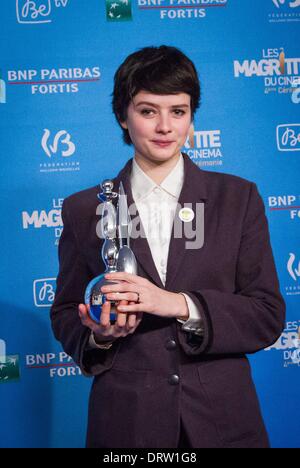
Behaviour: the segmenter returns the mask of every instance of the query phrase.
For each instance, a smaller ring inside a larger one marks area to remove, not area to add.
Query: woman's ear
[[[194,126],[193,122],[191,122],[188,135],[189,144],[191,148],[194,148]]]
[[[119,121],[120,124],[123,129],[127,130],[128,128],[127,122],[125,121],[123,122]]]

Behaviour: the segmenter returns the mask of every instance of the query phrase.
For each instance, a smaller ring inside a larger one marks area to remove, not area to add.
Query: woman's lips
[[[152,140],[152,144],[153,143],[158,146],[163,147],[167,147],[169,146],[174,142],[172,141],[156,140]]]

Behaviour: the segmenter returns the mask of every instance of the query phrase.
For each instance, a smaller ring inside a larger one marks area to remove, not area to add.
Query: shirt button
[[[173,376],[172,374],[168,380],[169,384],[172,385],[178,385],[179,383],[180,378],[179,377],[177,374],[173,374]]]
[[[165,346],[167,350],[172,350],[176,348],[176,344],[175,340],[171,339],[169,339],[168,341],[167,339]]]

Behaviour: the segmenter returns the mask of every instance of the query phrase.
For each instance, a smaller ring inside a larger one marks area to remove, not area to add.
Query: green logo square
[[[106,0],[106,13],[107,21],[125,21],[132,20],[132,13],[131,0]]]
[[[9,382],[19,380],[20,376],[19,365],[19,355],[7,355],[2,357],[1,356],[0,365],[0,384]]]

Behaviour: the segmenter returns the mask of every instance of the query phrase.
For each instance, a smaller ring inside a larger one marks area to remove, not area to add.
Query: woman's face
[[[189,130],[191,122],[191,113],[190,96],[185,93],[181,93],[174,95],[157,95],[144,91],[140,91],[133,99],[129,105],[127,111],[127,117],[126,121],[121,123],[122,127],[129,130],[128,131],[135,148],[135,156],[155,163],[159,163],[173,159],[178,157],[180,151],[186,140]]]

